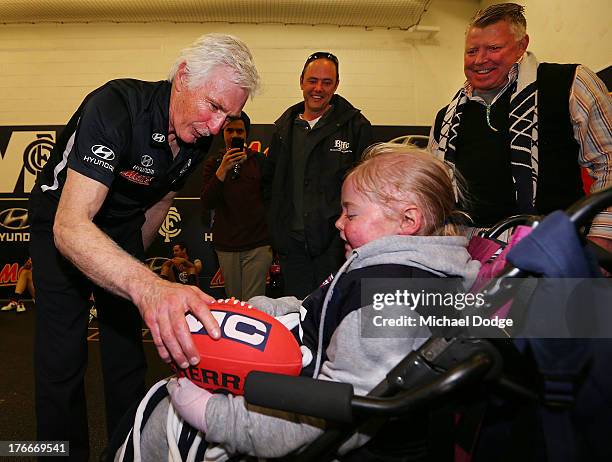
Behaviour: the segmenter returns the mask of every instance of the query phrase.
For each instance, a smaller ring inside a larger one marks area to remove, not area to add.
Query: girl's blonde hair
[[[450,221],[453,216],[461,213],[456,210],[456,199],[451,168],[428,152],[413,146],[394,143],[379,143],[371,146],[364,152],[362,160],[346,177],[352,179],[355,189],[366,196],[371,201],[381,205],[385,214],[391,217],[397,216],[397,212],[402,212],[402,205],[414,204],[420,209],[423,219],[423,224],[418,235],[458,235],[457,230]]]

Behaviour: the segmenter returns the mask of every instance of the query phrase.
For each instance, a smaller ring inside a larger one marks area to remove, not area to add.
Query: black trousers
[[[279,258],[284,284],[284,296],[294,296],[299,299],[303,299],[321,285],[327,278],[338,270],[345,260],[344,253],[344,245],[339,238],[335,239],[330,246],[323,254],[316,256],[311,256],[308,251],[305,242],[289,237],[288,248],[286,253],[279,253]]]
[[[88,299],[93,290],[98,313],[101,359],[105,396],[107,433],[109,438],[125,412],[136,402],[140,401],[145,393],[145,383],[146,361],[142,345],[142,322],[138,311],[134,305],[95,286],[56,250],[50,228],[36,230],[34,225],[31,230],[30,250],[33,263],[33,274],[36,291],[36,327],[34,353],[35,369],[35,401],[37,420],[37,437],[39,441],[66,440],[70,442],[70,460],[88,460],[89,454],[88,429],[84,378],[87,364],[88,350],[87,341],[89,306]]]

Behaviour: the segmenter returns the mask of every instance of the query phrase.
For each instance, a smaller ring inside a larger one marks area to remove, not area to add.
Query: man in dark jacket
[[[317,287],[343,263],[344,247],[334,227],[341,210],[340,191],[344,174],[360,159],[362,151],[372,143],[371,123],[343,97],[334,94],[339,84],[339,60],[329,52],[317,52],[308,57],[299,80],[305,101],[288,108],[275,123],[275,130],[264,169],[263,188],[272,245],[279,254],[285,285],[285,294],[303,298]]]

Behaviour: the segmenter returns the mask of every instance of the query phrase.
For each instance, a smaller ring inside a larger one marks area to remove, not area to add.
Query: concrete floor
[[[2,368],[2,378],[0,382],[0,440],[32,441],[36,439],[34,401],[33,356],[33,344],[35,317],[35,308],[31,302],[26,301],[27,312],[19,313],[14,311],[0,312],[0,364]],[[95,319],[90,326],[89,359],[86,382],[91,454],[90,460],[97,461],[106,444],[106,436],[102,382],[99,355],[99,345],[96,339],[97,330]],[[145,349],[149,364],[147,379],[148,386],[171,373],[169,369],[158,357],[149,335],[144,331]],[[28,458],[19,458],[19,460],[28,460]],[[0,300],[3,307],[5,300]]]

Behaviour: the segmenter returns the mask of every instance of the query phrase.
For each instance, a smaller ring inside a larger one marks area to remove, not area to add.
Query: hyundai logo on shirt
[[[109,148],[103,145],[94,145],[91,149],[92,153],[103,160],[110,161],[114,160],[115,156],[114,152]]]
[[[154,141],[157,143],[163,143],[165,140],[165,135],[164,135],[161,133],[153,133],[152,136],[153,141]]]
[[[146,154],[141,157],[141,165],[144,167],[148,167],[152,166],[153,162],[153,158],[150,156]]]

